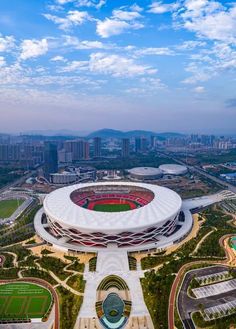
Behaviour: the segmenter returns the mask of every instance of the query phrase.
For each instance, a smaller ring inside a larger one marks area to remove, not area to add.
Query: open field
[[[20,200],[14,199],[10,200],[0,200],[0,218],[7,218],[11,216],[16,210],[24,201],[25,200],[19,199]]]
[[[93,210],[97,211],[106,212],[117,212],[130,210],[130,205],[128,204],[98,204],[94,206]]]
[[[0,285],[0,320],[9,319],[13,320],[18,319],[39,318],[43,318],[49,309],[52,301],[51,293],[46,289],[38,285],[34,284],[21,282],[13,283],[4,284]]]

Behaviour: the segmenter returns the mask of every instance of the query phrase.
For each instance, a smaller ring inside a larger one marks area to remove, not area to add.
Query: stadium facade
[[[36,217],[36,231],[45,240],[53,244],[72,250],[97,250],[115,247],[131,250],[143,250],[155,247],[159,247],[171,241],[182,239],[190,230],[192,226],[192,217],[185,220],[185,216],[182,210],[182,201],[179,195],[175,192],[167,188],[149,184],[125,182],[106,182],[108,183],[84,184],[74,185],[58,189],[46,196],[43,207]]]

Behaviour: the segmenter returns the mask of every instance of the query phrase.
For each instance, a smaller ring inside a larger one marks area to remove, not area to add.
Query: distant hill
[[[133,130],[125,132],[124,131],[109,129],[103,129],[93,132],[88,135],[87,134],[87,138],[91,138],[98,137],[106,139],[107,138],[127,138],[138,137],[142,136],[148,138],[152,136],[156,136],[160,138],[160,139],[164,139],[172,137],[178,137],[185,136],[182,134],[173,132],[157,133],[152,131],[138,130]]]
[[[98,130],[90,133],[83,131],[61,130],[40,130],[28,131],[21,134],[22,135],[31,136],[36,138],[34,139],[41,139],[39,138],[45,139],[45,137],[57,139],[59,138],[68,137],[69,139],[74,138],[82,138],[91,139],[95,137],[99,137],[103,139],[112,138],[116,138],[120,139],[123,138],[144,137],[149,138],[152,136],[157,136],[158,138],[163,140],[167,138],[174,137],[179,137],[184,136],[183,134],[172,132],[157,133],[152,131],[140,130],[132,130],[124,132],[124,131],[112,129],[105,128],[105,129]]]
[[[69,130],[63,129],[65,130],[36,130],[26,131],[21,134],[26,135],[33,135],[50,136],[86,136],[88,133],[88,131],[77,131]]]

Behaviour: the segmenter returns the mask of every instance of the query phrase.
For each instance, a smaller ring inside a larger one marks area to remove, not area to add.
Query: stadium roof
[[[131,175],[144,176],[160,176],[162,175],[162,171],[158,168],[152,167],[136,167],[128,170]]]
[[[44,201],[44,207],[45,211],[50,218],[55,220],[65,226],[96,232],[97,231],[115,231],[119,230],[123,231],[127,231],[131,228],[143,228],[160,223],[166,220],[171,219],[178,213],[182,205],[182,201],[179,195],[175,192],[167,188],[149,184],[125,182],[111,182],[107,183],[98,183],[78,184],[58,189],[47,195]],[[77,205],[71,200],[70,195],[73,191],[84,187],[101,186],[127,186],[146,188],[154,193],[154,199],[148,204],[142,207],[133,210],[118,212],[100,212],[86,209]]]
[[[179,175],[187,173],[188,170],[186,166],[175,164],[164,164],[159,166],[159,169],[165,174]]]

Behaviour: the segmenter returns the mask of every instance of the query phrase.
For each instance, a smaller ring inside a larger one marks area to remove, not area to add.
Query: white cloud
[[[155,74],[158,71],[147,65],[143,65],[136,63],[133,59],[122,56],[115,54],[109,54],[98,52],[90,55],[89,61],[73,61],[62,68],[61,67],[61,72],[88,71],[92,73],[110,75],[116,77],[133,77],[138,76]]]
[[[126,93],[133,94],[136,96],[140,96],[142,97],[145,95],[151,96],[152,95],[159,92],[162,90],[167,89],[167,86],[161,82],[160,78],[144,77],[137,81],[137,82],[135,87],[131,87],[125,90]]]
[[[90,18],[89,14],[85,11],[72,10],[67,13],[66,17],[60,17],[55,15],[47,14],[42,15],[47,19],[53,22],[58,25],[59,29],[66,30],[68,30],[74,26],[82,25],[86,20],[90,19]]]
[[[124,21],[122,21],[111,19],[106,18],[104,21],[98,21],[96,30],[98,35],[104,38],[107,38],[113,35],[118,35],[122,33],[125,30],[130,28],[130,24]]]
[[[56,0],[57,3],[61,5],[62,5],[75,1],[73,0]]]
[[[98,20],[97,23],[97,29],[96,27],[97,34],[103,38],[107,38],[114,35],[118,35],[128,30],[135,30],[140,29],[144,27],[144,25],[138,21],[136,21],[142,17],[137,9],[140,10],[140,7],[136,8],[137,7],[130,7],[133,8],[131,10],[127,10],[122,7],[122,9],[119,9],[113,10],[112,15],[109,19],[108,16],[104,21]]]
[[[156,2],[153,2],[149,7],[148,13],[158,14],[162,14],[168,12],[170,12],[178,8],[179,6],[179,4],[178,3],[174,3],[166,4],[160,1]]]
[[[167,47],[158,47],[160,48],[153,47],[149,47],[147,48],[143,48],[136,51],[135,50],[135,55],[138,56],[154,55],[155,56],[164,56],[175,55],[175,52]]]
[[[196,48],[203,47],[207,45],[206,42],[202,41],[190,40],[186,41],[185,40],[182,44],[177,46],[176,48],[180,50],[192,50]]]
[[[71,72],[81,70],[87,69],[87,66],[88,62],[86,61],[77,61],[75,60],[73,61],[64,67],[59,71],[64,72]]]
[[[65,37],[64,35],[65,41],[63,45],[66,46],[72,47],[76,49],[108,49],[114,46],[110,45],[106,45],[99,41],[95,40],[91,41],[87,40],[80,40],[76,37],[75,37],[67,35]]]
[[[192,62],[185,68],[185,71],[192,74],[191,76],[183,80],[182,83],[189,84],[194,84],[198,82],[202,82],[206,81],[210,79],[217,74],[213,66],[200,66],[198,63]]]
[[[7,52],[11,50],[13,47],[14,49],[15,44],[15,40],[13,36],[10,36],[2,37],[0,33],[0,52]]]
[[[57,55],[59,56],[56,56],[52,58],[51,57],[51,61],[58,62],[66,62],[66,60],[63,56]]]
[[[138,5],[136,3],[132,5],[131,4],[130,8],[132,11],[141,12],[143,11],[143,8]]]
[[[127,21],[131,21],[142,17],[139,12],[135,11],[129,11],[118,9],[117,10],[113,10],[113,17],[117,19]]]
[[[99,9],[106,4],[106,0],[77,0],[76,5],[80,7],[96,7],[94,8]]]
[[[180,16],[182,20],[183,26],[187,29],[196,33],[200,37],[206,38],[212,40],[217,40],[230,43],[236,43],[236,3],[232,3],[232,6],[228,8],[222,6],[222,4],[216,1],[202,0],[186,0],[185,5],[182,9]]]
[[[91,72],[106,74],[110,74],[116,77],[130,77],[142,75],[147,74],[153,74],[158,71],[148,66],[135,63],[133,59],[128,58],[121,56],[113,54],[114,55],[109,55],[102,53],[93,53],[90,57],[89,68]]]
[[[107,18],[103,21],[98,21],[97,26],[97,34],[103,38],[107,38],[114,35],[118,35],[122,33],[126,30],[135,30],[143,28],[145,26],[142,24],[137,22],[129,23],[125,21],[121,21],[116,19],[111,19]]]
[[[202,86],[198,86],[196,87],[192,90],[196,93],[200,93],[198,94],[205,93],[205,88]]]
[[[0,67],[4,66],[6,64],[5,59],[3,56],[0,56]]]
[[[32,39],[33,40],[27,39],[29,40],[24,40],[21,45],[21,50],[20,59],[25,60],[30,58],[34,58],[42,55],[48,52],[48,44],[47,39],[43,38],[45,39],[40,40]]]
[[[64,5],[68,3],[73,3],[78,7],[96,7],[94,8],[99,9],[106,4],[106,0],[56,0],[56,3],[60,5]]]

